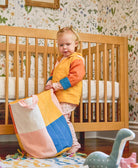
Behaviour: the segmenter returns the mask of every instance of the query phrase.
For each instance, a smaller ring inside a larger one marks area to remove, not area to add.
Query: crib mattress
[[[8,94],[8,98],[11,99],[15,99],[16,96],[15,95],[16,78],[17,77],[9,77]],[[34,94],[35,94],[35,78],[28,78],[28,96],[30,96]],[[19,81],[19,98],[24,98],[25,96],[25,78],[21,78],[20,76]],[[4,99],[5,97],[5,79],[7,78],[3,77],[0,77],[0,99]],[[44,80],[43,78],[39,78],[38,80],[39,84],[38,87],[38,91],[39,93],[43,91],[44,89]]]
[[[8,89],[9,91],[8,96],[10,100],[15,99],[15,90],[16,78],[14,77],[9,77],[9,84]],[[35,94],[35,78],[28,78],[28,96]],[[25,79],[23,78],[19,78],[19,98],[24,98],[25,96]],[[0,77],[0,100],[5,99],[5,77]],[[88,80],[83,80],[83,100],[88,100]],[[91,80],[91,100],[96,100],[96,80]],[[104,81],[100,80],[102,81],[99,81],[99,100],[104,100]],[[111,81],[107,81],[107,100],[112,100],[112,83]],[[43,78],[39,78],[38,81],[39,82],[38,89],[38,93],[42,92],[44,89],[44,80]],[[119,83],[117,82],[115,82],[115,99],[118,99],[119,97]]]
[[[88,80],[83,80],[83,100],[88,100]],[[91,80],[91,100],[96,100],[96,80]],[[104,100],[104,82],[103,80],[99,80],[99,100]],[[107,81],[107,100],[112,100],[112,83],[111,81]],[[119,97],[119,83],[117,82],[115,82],[115,99],[118,99]]]

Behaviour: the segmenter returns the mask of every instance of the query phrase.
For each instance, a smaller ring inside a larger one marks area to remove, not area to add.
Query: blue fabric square
[[[54,144],[55,144],[56,150],[57,148],[57,153],[61,151],[66,148],[71,147],[73,142],[71,132],[69,127],[63,115],[56,120],[50,124],[46,127],[48,132],[52,139]]]

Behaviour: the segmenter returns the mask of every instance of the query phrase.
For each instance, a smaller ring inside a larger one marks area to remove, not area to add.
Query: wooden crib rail
[[[92,131],[113,130],[118,130],[124,127],[128,127],[128,63],[127,56],[127,38],[123,37],[108,36],[102,35],[96,35],[84,33],[79,33],[80,39],[80,48],[79,50],[82,54],[84,58],[86,73],[84,79],[88,81],[88,96],[87,100],[84,100],[82,95],[79,107],[73,112],[71,118],[76,132]],[[32,56],[34,59],[34,66],[35,88],[35,93],[38,93],[39,75],[39,60],[40,54],[42,57],[42,78],[44,78],[44,85],[49,75],[49,73],[52,69],[58,54],[56,39],[56,30],[46,30],[27,28],[4,26],[0,26],[0,52],[5,52],[5,74],[6,78],[5,85],[5,101],[3,101],[5,104],[4,122],[0,123],[0,134],[14,134],[13,125],[9,121],[9,111],[8,107],[9,97],[9,89],[8,91],[9,83],[9,56],[12,51],[13,55],[14,61],[13,70],[13,76],[16,77],[16,91],[15,95],[17,100],[19,97],[19,78],[21,77],[25,78],[25,97],[28,96],[29,89],[28,87],[29,79],[31,76],[31,70]],[[92,79],[96,81],[96,99],[91,101],[91,83]],[[112,96],[111,100],[108,100],[107,93],[108,87],[106,82],[110,81],[112,86]],[[101,79],[104,83],[104,99],[100,100],[99,94],[101,91],[99,88]],[[115,100],[115,82],[119,82],[119,99]],[[15,37],[15,42],[11,43],[9,39],[11,37]],[[44,42],[43,45],[39,45],[39,41],[42,38]],[[35,43],[30,44],[29,39],[34,39]],[[25,38],[24,43],[20,43],[20,38]],[[2,36],[6,37],[4,43],[1,39]],[[49,40],[52,40],[52,46],[49,45]],[[25,59],[26,67],[23,66],[24,58]]]
[[[26,52],[26,46],[22,44],[19,44],[19,52]],[[11,51],[15,52],[16,50],[16,45],[14,44],[9,44],[9,51]],[[38,52],[40,53],[44,53],[45,51],[45,46],[38,46]],[[2,51],[6,51],[6,44],[4,43],[0,43],[0,50]],[[29,47],[29,52],[34,52],[35,50],[35,45],[31,45],[27,46]],[[47,52],[50,53],[54,53],[54,48],[52,47],[47,47]],[[57,47],[55,52],[58,53]]]
[[[52,39],[56,39],[56,32],[58,31],[52,30],[37,29],[29,28],[18,27],[6,26],[0,26],[0,33],[1,35],[10,36],[26,37],[37,38],[43,38]]]

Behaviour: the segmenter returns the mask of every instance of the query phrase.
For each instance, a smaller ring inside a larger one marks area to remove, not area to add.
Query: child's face
[[[58,47],[59,51],[62,56],[66,56],[66,57],[74,53],[75,51],[75,47],[77,47],[78,43],[79,42],[75,41],[75,37],[73,33],[71,32],[66,32],[68,33],[64,33],[59,36],[57,40],[58,42]]]

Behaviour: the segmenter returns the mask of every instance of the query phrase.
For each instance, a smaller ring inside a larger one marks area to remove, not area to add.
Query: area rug
[[[85,160],[85,158],[78,154],[75,155],[70,157],[70,156],[61,155],[54,158],[46,159],[38,159],[26,157],[22,157],[16,156],[18,157],[10,156],[12,155],[7,156],[5,160],[0,159],[0,168],[34,168],[38,167],[43,168],[61,168],[88,168],[88,166],[83,166],[83,164]]]

